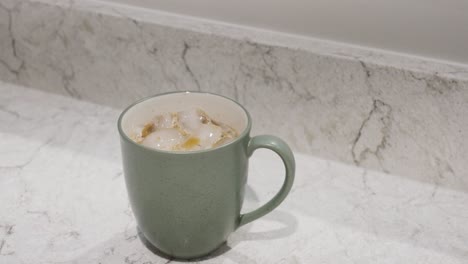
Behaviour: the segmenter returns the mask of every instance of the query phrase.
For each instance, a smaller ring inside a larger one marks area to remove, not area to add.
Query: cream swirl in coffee
[[[135,127],[131,137],[134,141],[145,146],[158,149],[172,151],[190,151],[214,148],[228,143],[235,139],[238,135],[237,131],[228,125],[212,119],[201,109],[195,108],[178,112],[166,113],[156,116],[143,125]]]

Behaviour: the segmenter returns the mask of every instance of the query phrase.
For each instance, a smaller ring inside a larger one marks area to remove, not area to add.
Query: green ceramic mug
[[[118,121],[118,129],[120,134],[124,174],[130,202],[135,218],[144,238],[163,253],[176,258],[189,259],[203,256],[213,251],[226,241],[227,237],[239,227],[267,214],[275,208],[285,199],[293,184],[295,171],[295,163],[293,154],[285,142],[276,137],[267,135],[250,137],[251,120],[247,111],[237,102],[215,94],[195,92],[178,92],[158,95],[136,102],[123,111]],[[232,142],[212,149],[197,151],[180,152],[152,149],[136,143],[130,139],[129,134],[135,124],[141,124],[160,113],[180,111],[192,107],[196,107],[204,110],[214,119],[230,125],[239,132],[239,137]],[[278,193],[268,202],[254,211],[244,214],[240,213],[244,195],[244,189],[247,179],[248,159],[257,148],[266,148],[274,151],[281,157],[285,167],[286,174],[284,182]]]

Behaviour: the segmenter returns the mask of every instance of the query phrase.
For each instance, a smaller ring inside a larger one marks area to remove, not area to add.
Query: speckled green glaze
[[[292,187],[295,169],[294,157],[288,146],[280,138],[265,135],[251,138],[249,134],[251,123],[249,114],[247,127],[235,141],[223,146],[209,150],[188,152],[173,152],[161,151],[144,147],[132,141],[122,130],[121,123],[123,115],[137,102],[122,113],[118,122],[121,143],[123,166],[130,203],[138,225],[146,239],[162,252],[172,257],[186,259],[200,257],[209,253],[221,245],[233,231],[240,226],[248,223],[270,212],[282,202]],[[275,197],[258,209],[246,214],[240,214],[247,177],[248,160],[256,148],[267,148],[276,152],[283,160],[286,170],[286,176],[282,187]]]

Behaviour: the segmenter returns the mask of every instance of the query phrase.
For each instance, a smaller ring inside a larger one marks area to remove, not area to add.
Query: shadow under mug
[[[239,227],[265,215],[274,209],[285,199],[291,188],[294,180],[295,166],[294,156],[287,144],[277,137],[266,135],[250,137],[251,119],[247,111],[235,101],[215,94],[196,92],[177,92],[153,96],[134,103],[123,111],[118,120],[118,128],[120,135],[124,174],[131,207],[140,230],[145,239],[165,254],[175,258],[188,259],[201,257],[215,250],[224,243],[229,235]],[[231,125],[240,135],[232,142],[215,148],[197,151],[164,151],[146,147],[133,141],[129,136],[134,126],[144,124],[158,114],[180,111],[189,108],[201,108],[213,119]],[[245,214],[240,213],[244,196],[244,189],[247,179],[248,159],[257,148],[267,148],[277,153],[284,163],[286,174],[282,187],[272,199],[258,209]]]

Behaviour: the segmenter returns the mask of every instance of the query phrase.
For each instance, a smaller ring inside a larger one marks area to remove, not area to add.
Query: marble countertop
[[[0,263],[127,263],[140,264],[177,262],[159,257],[147,249],[138,238],[134,219],[128,203],[121,167],[120,152],[116,123],[119,111],[114,109],[0,82]],[[276,211],[257,221],[241,228],[231,235],[222,253],[199,262],[208,263],[468,263],[468,193],[412,180],[398,176],[371,171],[297,153],[297,180],[288,198]],[[260,151],[252,157],[244,211],[254,208],[273,195],[281,182],[283,169],[277,157],[266,151]]]

